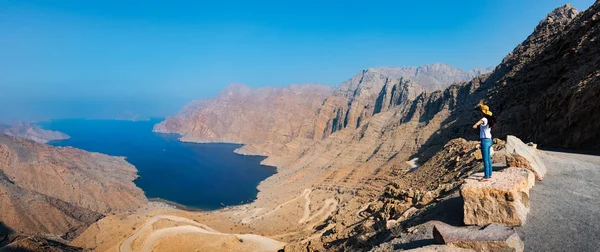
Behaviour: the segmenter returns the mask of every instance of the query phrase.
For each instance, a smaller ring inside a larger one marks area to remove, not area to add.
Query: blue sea
[[[250,202],[254,200],[258,192],[256,188],[259,183],[276,172],[274,167],[259,165],[265,157],[239,155],[232,152],[241,146],[234,144],[212,143],[204,144],[178,142],[178,135],[156,133],[152,132],[153,126],[161,120],[156,118],[148,121],[88,120],[80,119],[67,119],[39,123],[43,128],[60,131],[69,135],[71,139],[54,141],[48,143],[55,146],[70,146],[93,152],[98,152],[114,156],[123,156],[138,169],[139,178],[133,182],[143,190],[148,198],[158,198],[177,203],[187,207],[205,210],[212,210],[227,206]]]

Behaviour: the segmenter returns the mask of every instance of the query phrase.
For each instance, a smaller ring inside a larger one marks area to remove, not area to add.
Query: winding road
[[[310,215],[310,202],[311,204],[310,197],[310,191],[304,195],[305,199],[305,207],[304,211],[303,216],[298,222],[300,224],[304,224],[308,219]]]
[[[214,235],[234,236],[243,241],[253,242],[259,246],[259,250],[264,251],[277,251],[287,244],[267,237],[251,234],[231,234],[218,232],[208,226],[183,217],[168,215],[160,215],[150,219],[140,228],[134,233],[121,242],[119,249],[120,252],[133,252],[132,245],[143,234],[150,229],[150,233],[146,238],[141,245],[141,252],[151,251],[158,241],[167,237],[180,234],[195,233]],[[305,189],[302,194],[292,199],[277,206],[270,211],[258,216],[258,213],[265,209],[259,208],[254,210],[252,215],[241,220],[242,223],[246,224],[251,222],[256,219],[272,214],[284,206],[301,198],[304,197],[305,201],[304,212],[302,218],[297,222],[300,224],[305,224],[311,221],[317,217],[322,216],[319,222],[326,220],[337,208],[338,204],[337,200],[330,198],[325,200],[323,207],[311,215],[310,207],[311,201],[310,196],[312,189]],[[152,230],[152,225],[158,221],[164,219],[187,224],[182,226],[170,227],[157,230]],[[311,229],[316,223],[312,225],[307,225],[306,229]],[[321,232],[323,232],[332,227],[328,227]]]
[[[272,210],[266,213],[261,215],[256,215],[262,210],[264,210],[262,208],[256,209],[252,216],[250,216],[241,220],[243,221],[240,221],[244,224],[247,224],[251,222],[256,219],[269,215],[275,212],[280,209],[284,206],[302,197],[305,197],[308,202],[308,205],[310,205],[310,200],[308,195],[310,194],[312,190],[310,189],[305,189],[302,194],[292,199],[277,206]]]

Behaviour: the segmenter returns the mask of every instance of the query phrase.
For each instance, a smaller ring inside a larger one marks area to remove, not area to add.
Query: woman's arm
[[[477,129],[477,127],[484,123],[483,120],[479,120],[476,124],[474,124],[472,128],[475,129]]]

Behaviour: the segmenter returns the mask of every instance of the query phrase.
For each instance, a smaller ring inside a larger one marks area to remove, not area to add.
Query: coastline
[[[161,203],[175,209],[193,212],[209,212],[212,210],[207,210],[198,208],[188,207],[182,204],[177,203],[175,202],[160,198],[148,198],[148,202],[157,203]]]
[[[252,201],[243,203],[238,205],[229,205],[216,209],[205,209],[194,207],[187,206],[176,202],[171,201],[161,198],[148,198],[148,202],[165,204],[171,208],[190,212],[199,213],[210,213],[219,212],[225,210],[229,210],[237,207],[241,207],[249,205],[255,202],[257,200],[256,199]]]

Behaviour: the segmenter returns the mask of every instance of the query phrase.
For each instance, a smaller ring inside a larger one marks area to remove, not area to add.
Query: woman
[[[492,140],[491,129],[496,122],[496,117],[494,117],[488,106],[483,104],[482,101],[478,106],[480,113],[482,117],[477,123],[473,125],[473,129],[477,129],[479,127],[480,132],[481,148],[482,156],[484,163],[484,178],[480,181],[487,181],[491,177],[492,173],[491,149],[493,142]]]

